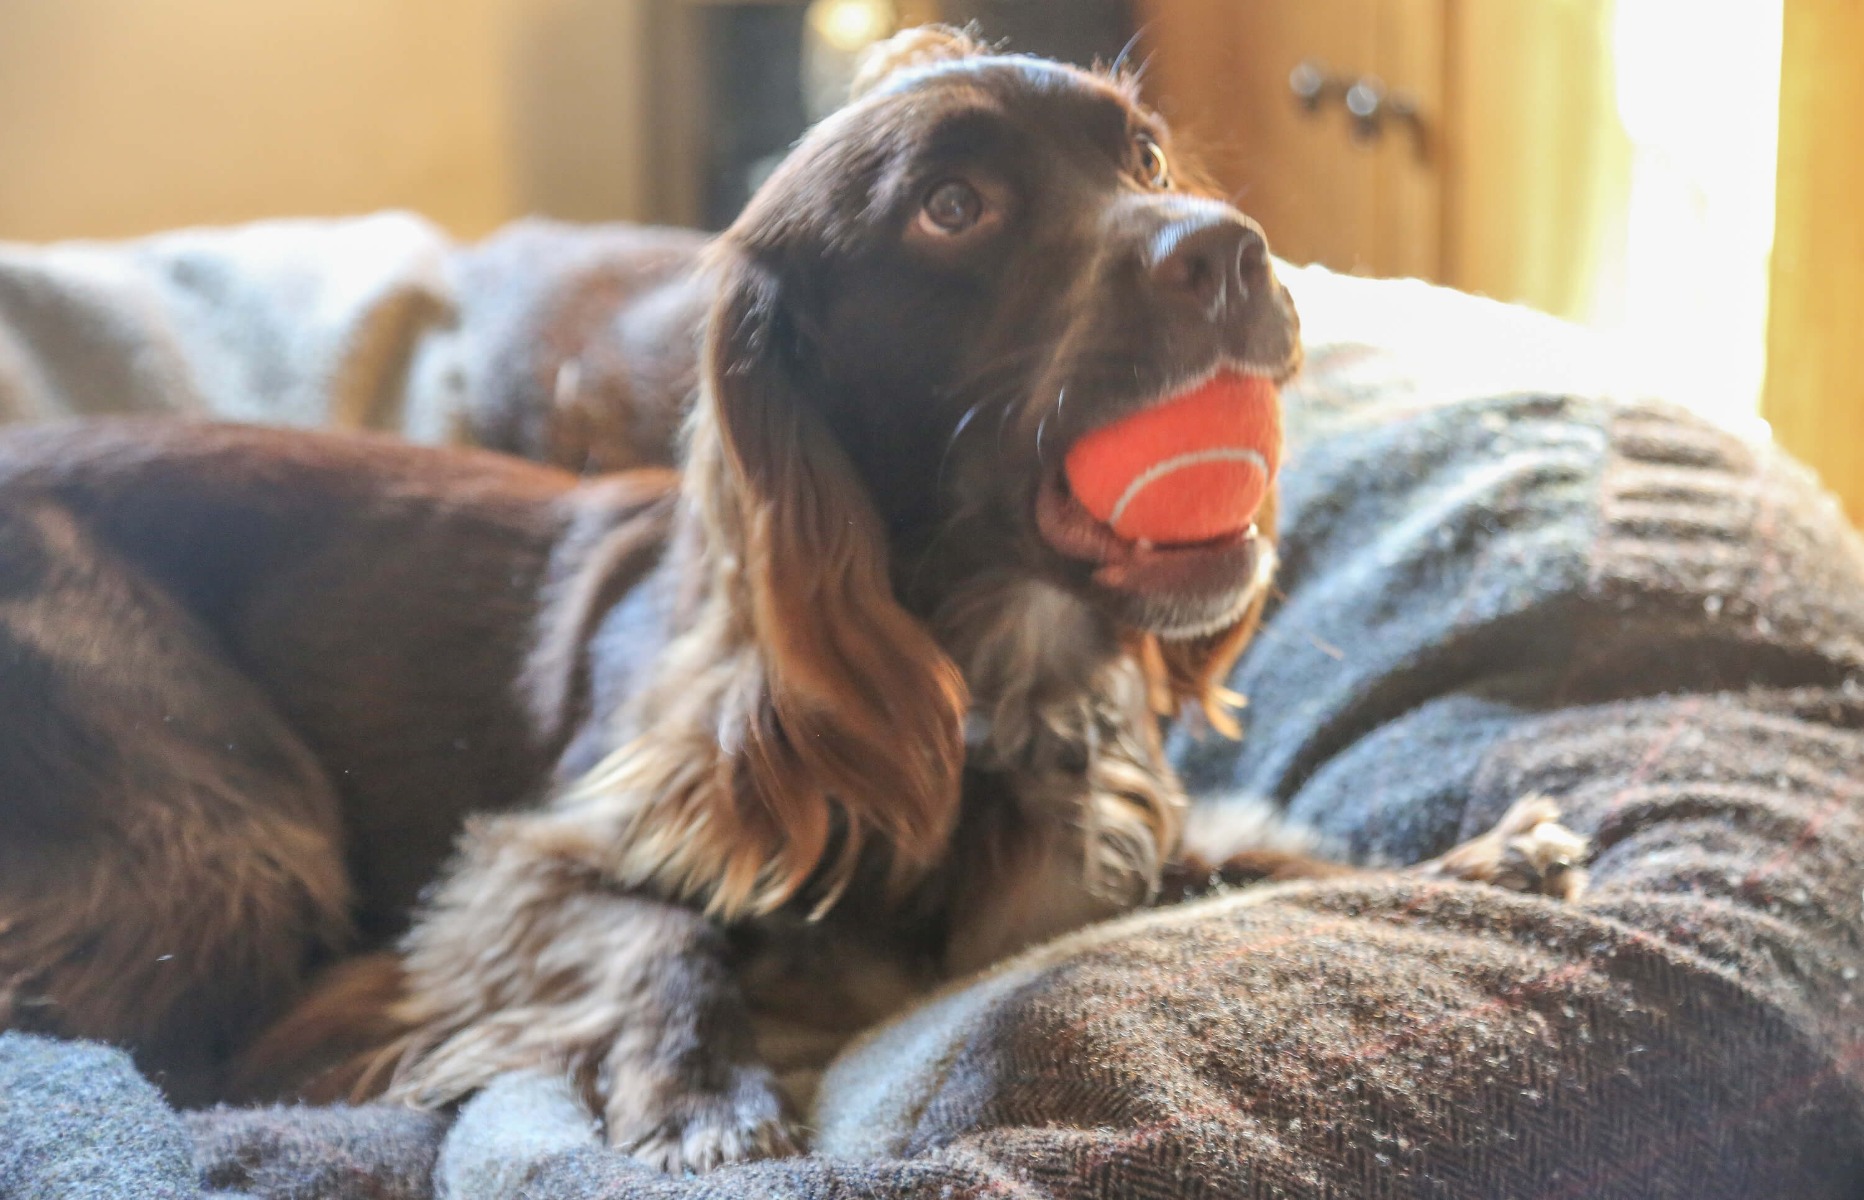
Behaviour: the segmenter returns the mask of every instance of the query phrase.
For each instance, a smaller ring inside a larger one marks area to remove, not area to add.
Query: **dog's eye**
[[[1142,180],[1150,186],[1160,189],[1168,189],[1172,181],[1169,161],[1162,147],[1151,136],[1142,134],[1137,139],[1139,158],[1139,173]]]
[[[922,226],[929,226],[928,232],[949,236],[960,234],[967,231],[979,221],[984,211],[984,200],[976,189],[962,180],[952,179],[939,183],[931,189],[924,202],[919,219]]]

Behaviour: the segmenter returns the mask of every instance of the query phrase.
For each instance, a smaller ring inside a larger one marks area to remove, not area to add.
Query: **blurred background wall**
[[[1864,32],[1860,0],[0,0],[0,240],[125,236],[179,225],[409,207],[470,238],[524,214],[722,225],[799,131],[833,103],[859,45],[918,20],[971,20],[1016,48],[1085,62],[1131,49],[1152,94],[1285,257],[1378,275],[1415,275],[1536,307],[1593,326],[1659,389],[1729,415],[1753,414],[1764,391],[1803,454],[1817,458],[1836,431],[1864,446],[1863,365],[1843,356],[1864,313],[1856,193]],[[1769,263],[1776,233],[1776,182],[1784,202],[1786,260]],[[1864,448],[1827,474],[1864,473]],[[1834,388],[1858,417],[1830,412]],[[1787,135],[1781,143],[1783,30]],[[1828,326],[1822,350],[1799,333]]]
[[[352,213],[393,206],[420,210],[459,234],[474,236],[529,210],[590,219],[642,214],[647,163],[642,57],[649,7],[645,0],[0,0],[0,238],[117,237],[185,224],[230,222],[274,215]]]

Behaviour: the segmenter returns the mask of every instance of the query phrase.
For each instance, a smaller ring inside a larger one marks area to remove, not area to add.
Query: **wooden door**
[[[1441,131],[1444,76],[1444,0],[1147,0],[1139,6],[1148,22],[1146,50],[1152,57],[1147,90],[1238,204],[1262,222],[1277,253],[1291,260],[1380,275],[1439,275],[1442,254]],[[1415,103],[1426,137],[1420,148],[1405,124],[1390,125],[1373,141],[1357,136],[1337,86],[1328,90],[1316,112],[1298,102],[1290,77],[1304,63],[1341,82],[1374,81]]]
[[[1447,73],[1443,157],[1445,174],[1443,282],[1572,318],[1589,318],[1600,266],[1623,210],[1631,152],[1616,111],[1612,33],[1613,0],[1450,0],[1445,36]]]
[[[1815,468],[1844,502],[1852,519],[1864,525],[1864,216],[1857,197],[1864,192],[1864,136],[1864,5],[1855,0],[1786,0],[1784,19],[1778,181],[1766,392],[1762,408],[1781,444]]]

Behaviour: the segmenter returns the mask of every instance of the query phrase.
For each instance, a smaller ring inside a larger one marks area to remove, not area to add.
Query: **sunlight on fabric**
[[[1765,373],[1769,270],[1774,217],[1783,0],[1618,0],[1613,37],[1618,114],[1633,149],[1623,244],[1617,260],[1602,263],[1593,324],[1651,373],[1651,384],[1666,395],[1692,398],[1699,406],[1737,421],[1755,414]]]

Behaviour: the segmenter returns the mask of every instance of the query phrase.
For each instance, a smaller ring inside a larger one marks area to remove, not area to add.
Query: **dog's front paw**
[[[605,1115],[609,1144],[656,1168],[674,1175],[706,1172],[731,1163],[797,1154],[800,1142],[784,1114],[771,1072],[760,1066],[738,1066],[730,1069],[725,1087],[713,1089],[656,1086],[634,1091],[627,1079],[612,1079]]]
[[[1545,796],[1529,796],[1514,803],[1493,829],[1419,866],[1425,873],[1497,886],[1509,890],[1545,895],[1570,901],[1581,896],[1588,880],[1584,865],[1590,849],[1587,839],[1561,825],[1559,805]]]

